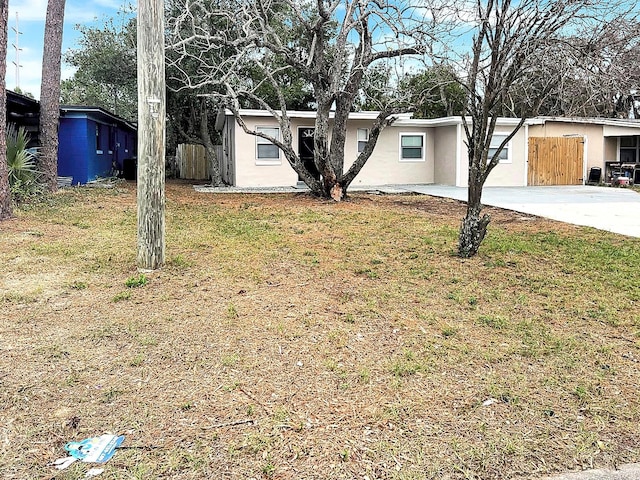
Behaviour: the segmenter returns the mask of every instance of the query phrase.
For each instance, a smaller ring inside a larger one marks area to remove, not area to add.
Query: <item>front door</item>
[[[314,128],[302,127],[298,129],[298,154],[305,167],[316,179],[320,180],[320,174],[315,165],[314,160]],[[299,175],[299,180],[303,180],[302,179]]]

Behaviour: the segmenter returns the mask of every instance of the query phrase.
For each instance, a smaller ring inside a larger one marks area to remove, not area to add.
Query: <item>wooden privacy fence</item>
[[[580,137],[530,137],[528,151],[528,185],[532,186],[541,185],[578,185],[583,183],[584,138]]]
[[[176,166],[178,178],[197,180],[209,180],[211,177],[211,165],[207,163],[206,152],[204,146],[195,144],[179,144],[176,151]],[[215,145],[216,156],[219,165],[223,154],[222,146]]]
[[[200,180],[205,180],[209,178],[209,168],[207,164],[205,149],[203,145],[187,144],[179,144],[176,151],[176,165],[178,178]]]

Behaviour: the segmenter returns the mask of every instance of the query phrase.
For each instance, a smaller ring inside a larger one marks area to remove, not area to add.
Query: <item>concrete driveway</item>
[[[591,186],[545,186],[543,187],[487,187],[483,189],[482,204],[489,205],[525,213],[573,224],[592,227],[633,237],[640,237],[640,194],[629,189]],[[463,201],[467,200],[467,188],[436,185],[403,185],[402,189],[428,195],[451,198]]]

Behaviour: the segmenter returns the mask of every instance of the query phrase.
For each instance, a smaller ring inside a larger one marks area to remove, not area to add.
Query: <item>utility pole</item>
[[[23,34],[19,30],[19,16],[16,10],[16,20],[15,27],[12,27],[12,29],[15,33],[15,43],[11,45],[15,48],[15,61],[11,62],[15,65],[16,71],[15,76],[16,90],[20,90],[20,69],[22,66],[20,63],[20,51],[22,50],[19,46],[19,35]]]
[[[138,0],[137,48],[138,112],[138,156],[137,179],[137,265],[140,270],[154,270],[163,266],[165,261],[165,134],[166,112],[164,37],[164,0]]]

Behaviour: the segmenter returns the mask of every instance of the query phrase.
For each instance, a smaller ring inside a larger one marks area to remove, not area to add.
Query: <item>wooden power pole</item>
[[[138,268],[146,270],[154,270],[162,267],[165,261],[165,138],[166,108],[164,38],[164,0],[138,0],[137,42],[138,123],[137,209],[137,241],[138,245],[137,260]]]

